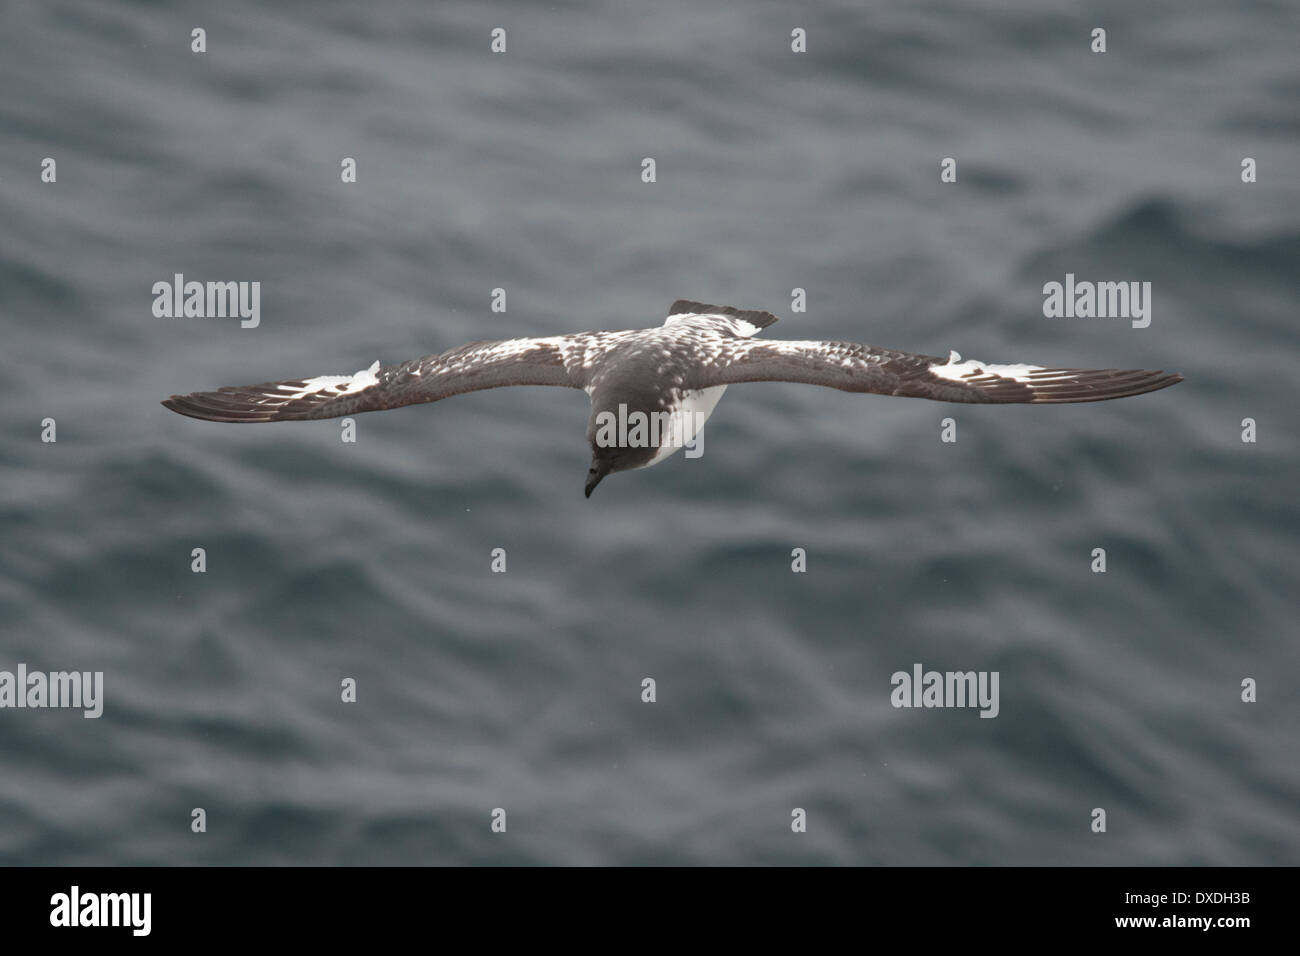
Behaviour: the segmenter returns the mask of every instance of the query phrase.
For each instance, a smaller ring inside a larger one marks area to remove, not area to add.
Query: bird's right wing
[[[964,360],[954,351],[947,359],[844,342],[733,339],[720,342],[688,387],[699,388],[754,381],[800,382],[844,390],[963,403],[1080,403],[1126,397],[1160,389],[1182,381],[1182,375],[1139,369],[1068,369],[1019,364],[988,364],[975,360]]]
[[[390,366],[373,365],[352,375],[327,375],[244,386],[226,386],[213,391],[174,395],[161,403],[181,415],[217,422],[260,422],[330,418],[435,401],[471,391],[518,385],[586,387],[592,366],[630,332],[590,332],[561,336],[472,343],[445,352]]]

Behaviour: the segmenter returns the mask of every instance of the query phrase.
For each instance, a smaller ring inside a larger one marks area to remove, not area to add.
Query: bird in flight
[[[835,341],[759,340],[753,337],[778,320],[772,313],[680,300],[674,303],[663,326],[636,330],[583,332],[566,335],[473,343],[395,365],[383,366],[378,362],[352,375],[327,375],[170,396],[161,404],[180,414],[208,421],[245,423],[332,418],[429,402],[473,391],[517,385],[564,386],[586,390],[592,403],[586,438],[594,453],[584,485],[587,498],[605,475],[654,465],[692,442],[728,385],[761,381],[805,383],[843,390],[962,403],[1077,403],[1121,398],[1157,390],[1182,381],[1181,375],[1149,370],[1052,368],[1023,364],[988,364],[952,353],[945,358]]]

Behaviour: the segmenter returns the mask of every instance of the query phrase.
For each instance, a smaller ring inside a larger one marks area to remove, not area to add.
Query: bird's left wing
[[[731,339],[719,342],[687,387],[698,388],[757,381],[778,381],[814,384],[852,392],[865,392],[964,403],[1076,403],[1120,398],[1156,390],[1182,381],[1182,376],[1158,371],[1130,369],[1068,369],[1019,364],[988,364],[975,360],[964,360],[954,351],[947,359],[853,343],[814,341],[760,341],[748,339]]]
[[[628,332],[590,332],[561,336],[474,343],[393,366],[381,366],[379,362],[352,375],[327,375],[244,386],[228,386],[211,391],[172,396],[161,403],[169,409],[194,418],[222,422],[267,422],[284,420],[323,419],[435,401],[466,392],[516,385],[543,385],[585,388],[593,364]]]

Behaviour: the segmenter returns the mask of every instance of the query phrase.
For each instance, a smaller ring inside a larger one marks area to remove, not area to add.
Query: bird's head
[[[659,452],[660,429],[651,428],[656,397],[643,395],[626,389],[616,390],[605,387],[593,392],[592,413],[588,423],[587,438],[592,451],[592,457],[585,484],[585,495],[589,497],[596,486],[607,474],[641,468],[652,464]]]
[[[635,447],[605,446],[592,441],[592,459],[587,473],[584,491],[587,498],[605,476],[612,473],[640,468],[649,464],[658,449],[651,447]]]
[[[585,497],[589,498],[592,492],[605,476],[615,470],[613,461],[608,457],[601,457],[599,449],[594,449],[592,461],[587,474],[584,491]]]

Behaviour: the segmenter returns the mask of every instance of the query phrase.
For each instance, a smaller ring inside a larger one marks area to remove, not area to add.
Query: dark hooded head
[[[658,445],[650,442],[658,434],[643,427],[638,430],[637,421],[645,422],[651,413],[641,407],[642,403],[616,402],[594,407],[588,426],[587,437],[592,450],[592,460],[588,471],[584,490],[587,498],[605,476],[612,473],[645,467],[652,463],[659,451]]]

